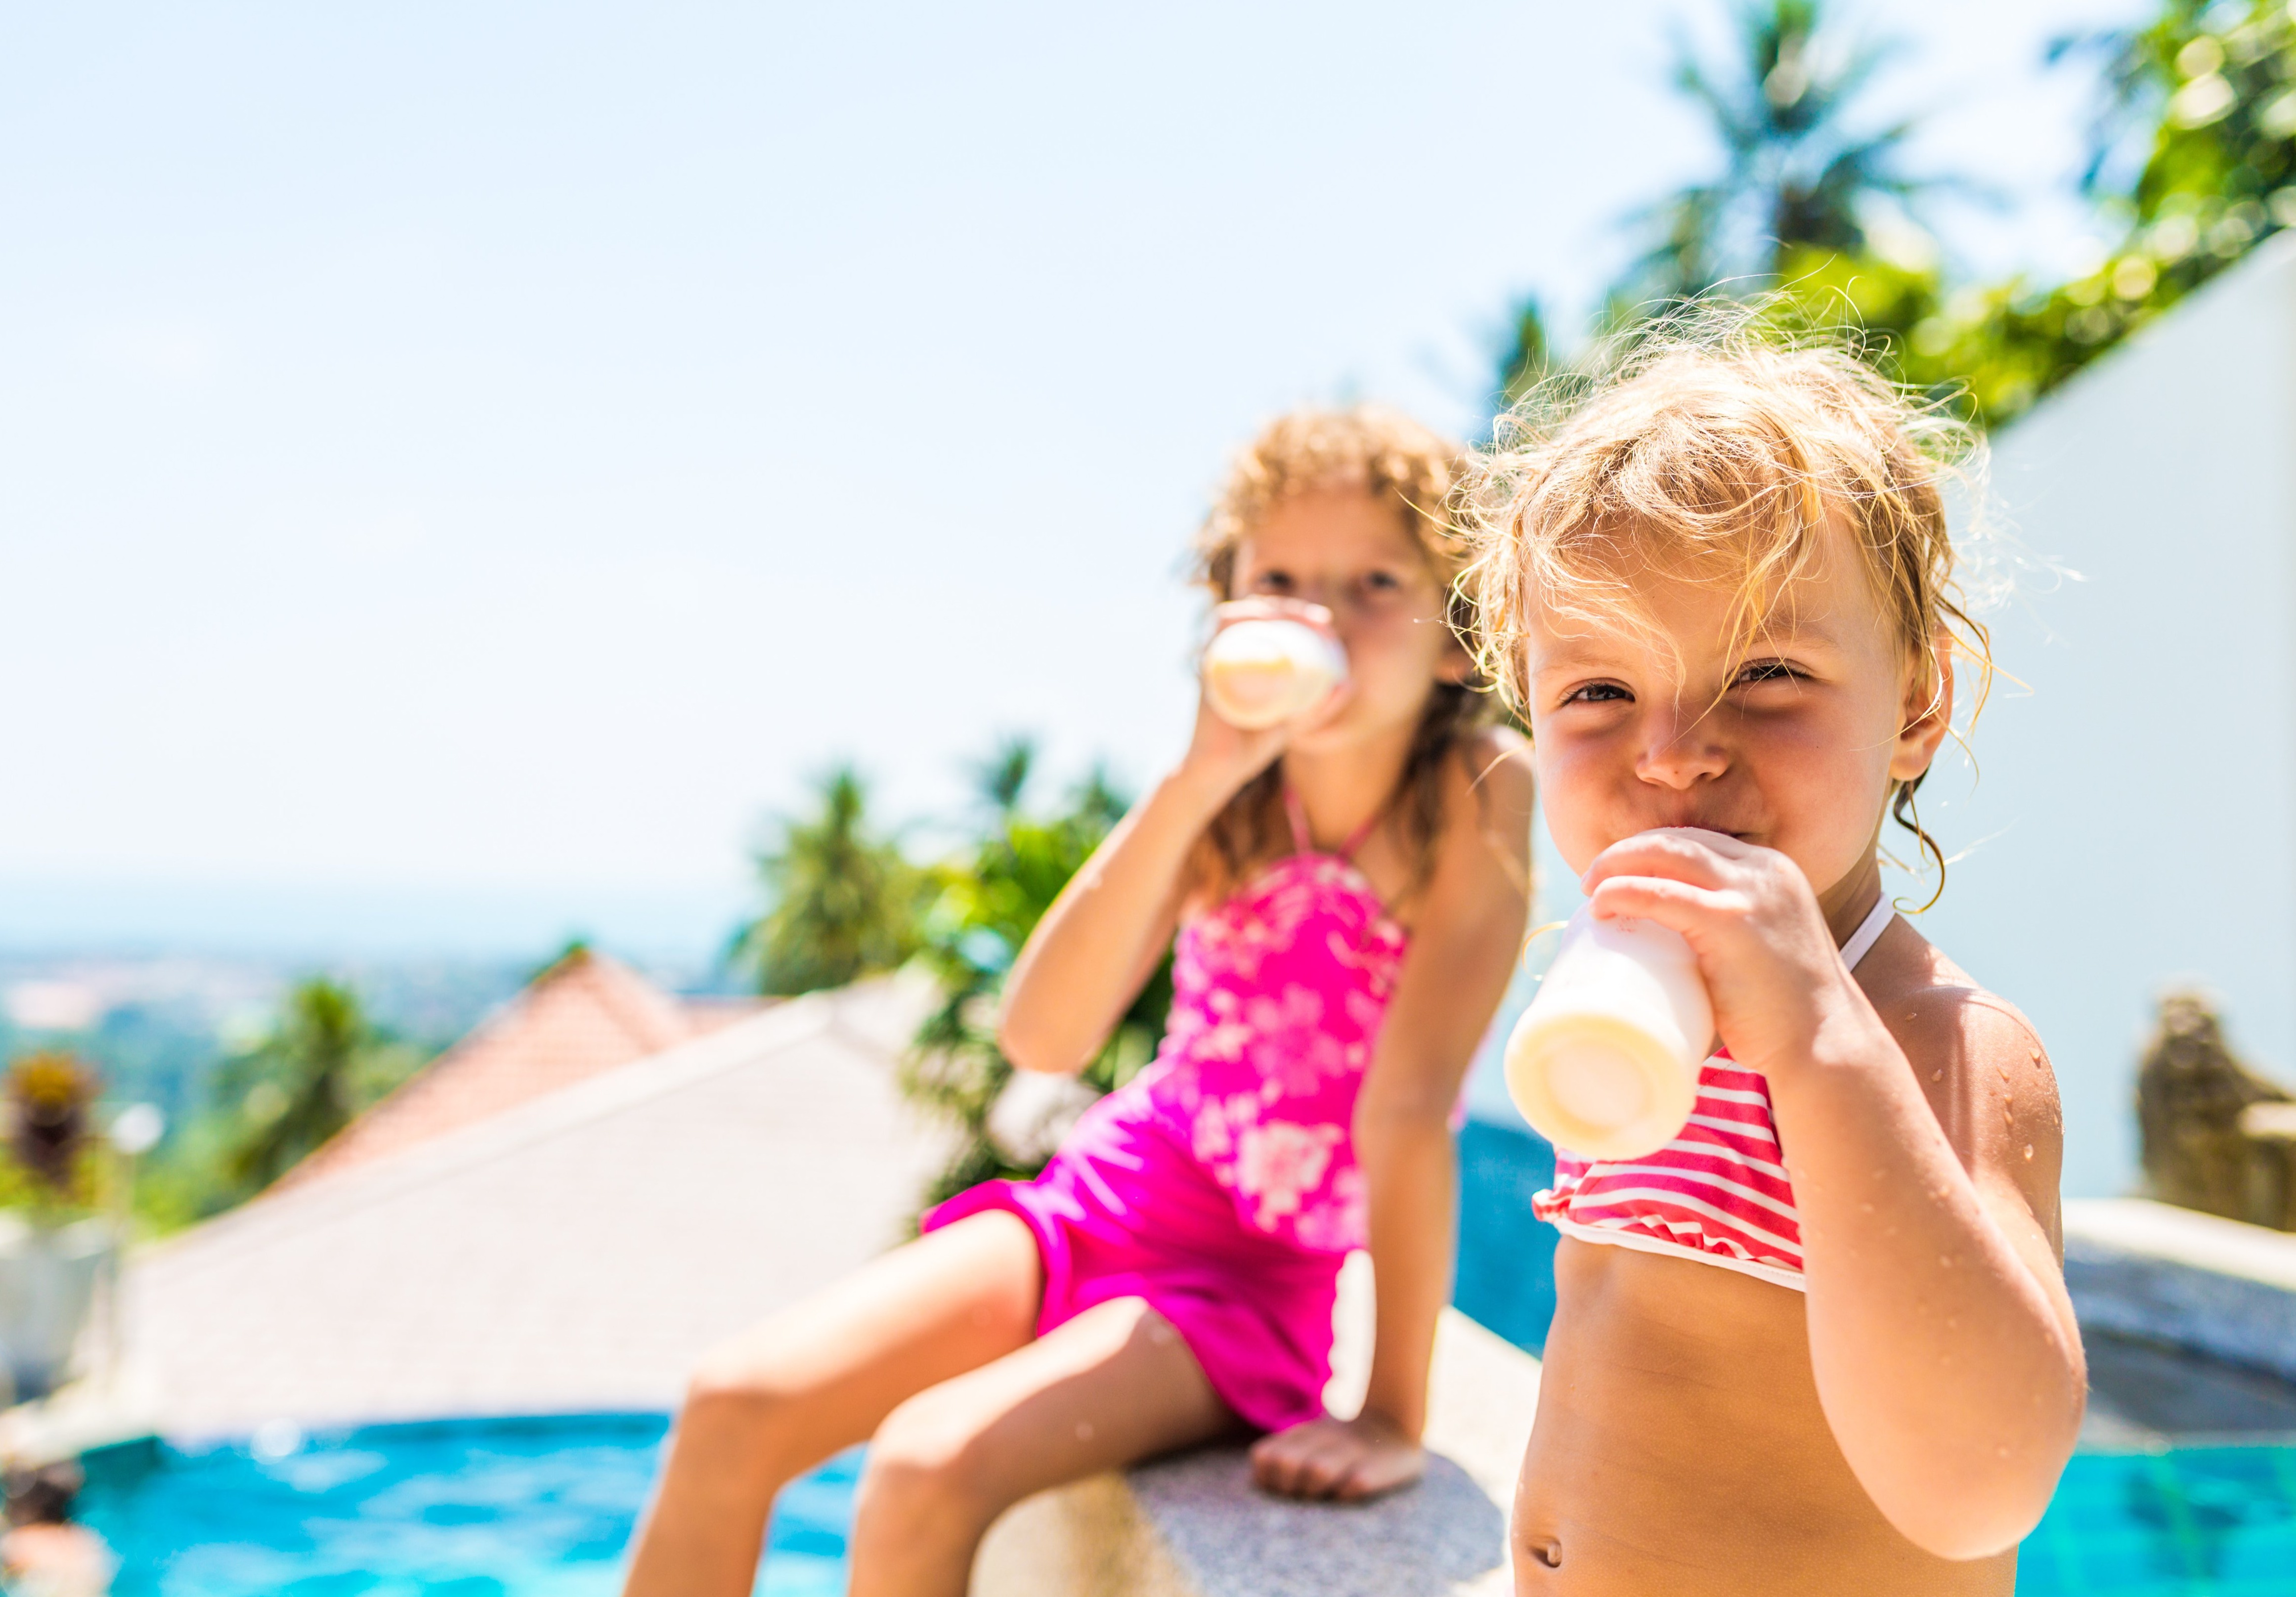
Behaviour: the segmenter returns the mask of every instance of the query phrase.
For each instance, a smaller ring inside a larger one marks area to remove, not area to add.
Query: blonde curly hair
[[[1337,487],[1354,487],[1393,506],[1415,538],[1439,581],[1451,586],[1472,556],[1471,547],[1450,512],[1465,462],[1463,447],[1399,413],[1373,405],[1339,410],[1304,407],[1276,418],[1235,456],[1195,540],[1193,579],[1220,602],[1231,597],[1236,552],[1275,505],[1300,493]]]
[[[1656,569],[1730,592],[1733,643],[1746,648],[1765,630],[1777,600],[1824,558],[1829,523],[1848,528],[1908,660],[1924,661],[1933,693],[1942,694],[1948,651],[1960,652],[1977,667],[1972,714],[1981,706],[1994,669],[1987,628],[1973,615],[1947,517],[1948,487],[1961,480],[1981,504],[1982,444],[1939,405],[1909,396],[1879,373],[1842,337],[1795,337],[1768,317],[1764,307],[1694,305],[1611,343],[1581,371],[1546,383],[1496,422],[1492,445],[1475,458],[1461,495],[1462,520],[1475,552],[1458,585],[1475,613],[1474,648],[1479,668],[1527,718],[1525,637],[1535,618],[1656,633],[1632,586],[1637,572]],[[1945,856],[1914,810],[1918,778],[1894,785],[1889,807],[1943,877]]]

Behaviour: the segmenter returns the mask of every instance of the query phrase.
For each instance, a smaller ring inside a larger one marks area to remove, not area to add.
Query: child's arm
[[[1424,1466],[1420,1446],[1436,1321],[1449,1294],[1454,1234],[1455,1151],[1450,1121],[1465,1072],[1512,977],[1527,918],[1531,776],[1513,733],[1480,739],[1469,756],[1475,766],[1446,791],[1447,824],[1436,865],[1356,1109],[1352,1141],[1366,1182],[1376,1307],[1372,1368],[1363,1409],[1355,1421],[1316,1420],[1264,1439],[1253,1451],[1256,1478],[1271,1489],[1308,1496],[1357,1499],[1415,1478]]]
[[[1005,984],[998,1045],[1016,1067],[1037,1071],[1072,1074],[1087,1065],[1170,945],[1180,908],[1187,860],[1203,830],[1241,788],[1277,758],[1299,725],[1314,725],[1340,712],[1350,690],[1344,687],[1302,721],[1253,732],[1232,727],[1201,702],[1190,747],[1179,766],[1124,817],[1062,890],[1031,933]],[[1216,613],[1222,626],[1263,616],[1300,620],[1328,631],[1329,611],[1295,601],[1262,598],[1226,603]]]
[[[1812,1364],[1823,1409],[1843,1455],[1878,1508],[1910,1541],[1943,1558],[1984,1557],[2014,1544],[2038,1522],[2074,1443],[2085,1402],[2086,1375],[2077,1328],[2058,1263],[2055,1192],[2061,1134],[2054,1083],[2038,1044],[2021,1018],[1978,989],[1910,982],[1881,1015],[1841,962],[1807,880],[1786,856],[1714,833],[1649,832],[1608,849],[1587,873],[1596,913],[1646,916],[1681,931],[1693,946],[1715,999],[1718,1029],[1734,1058],[1768,1076],[1777,1129],[1800,1216]]]

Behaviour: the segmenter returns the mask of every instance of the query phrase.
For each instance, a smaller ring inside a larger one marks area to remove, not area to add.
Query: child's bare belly
[[[1966,1564],[1937,1559],[1908,1543],[1873,1506],[1835,1445],[1816,1400],[1800,1293],[1716,1266],[1563,1239],[1555,1261],[1561,1308],[1546,1348],[1535,1432],[1526,1456],[1513,1520],[1517,1593],[1593,1597],[1822,1594],[1825,1597],[2007,1597],[2013,1590],[2014,1553]]]

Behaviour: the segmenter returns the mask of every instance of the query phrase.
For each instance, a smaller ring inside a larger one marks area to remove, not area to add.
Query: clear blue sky
[[[85,4],[0,4],[0,938],[236,935],[327,940],[395,915],[402,939],[512,943],[578,923],[636,940],[715,940],[761,815],[837,754],[858,758],[894,815],[944,811],[961,792],[960,762],[1005,728],[1043,733],[1062,772],[1101,752],[1137,782],[1170,755],[1185,724],[1193,603],[1176,581],[1179,551],[1226,447],[1288,402],[1363,394],[1470,429],[1505,307],[1536,288],[1572,322],[1623,257],[1619,217],[1710,161],[1698,126],[1664,89],[1670,25],[1714,31],[1709,4],[1056,6]],[[2088,83],[2038,66],[2050,35],[2126,12],[2126,0],[1933,0],[1861,8],[1864,26],[1908,41],[1888,99],[1933,111],[1918,163],[1983,177],[2018,204],[1948,217],[1948,245],[1990,267],[2068,258],[2081,215],[2066,199]]]

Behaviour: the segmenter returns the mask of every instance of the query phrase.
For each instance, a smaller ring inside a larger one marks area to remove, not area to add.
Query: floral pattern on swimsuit
[[[1183,926],[1175,945],[1174,996],[1163,1047],[1141,1080],[1158,1118],[1235,1198],[1241,1216],[1255,1229],[1317,1252],[1337,1253],[1366,1245],[1365,1192],[1349,1133],[1355,1102],[1406,950],[1406,939],[1358,868],[1337,855],[1302,852],[1278,861],[1235,896]]]

